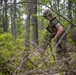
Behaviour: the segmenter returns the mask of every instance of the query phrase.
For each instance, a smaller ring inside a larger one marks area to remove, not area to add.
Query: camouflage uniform
[[[66,61],[63,62],[64,62],[68,69],[69,64],[68,62],[69,62],[70,56],[67,50],[67,46],[66,46],[66,38],[68,37],[65,35],[59,44],[61,45],[61,47],[59,47],[59,45],[57,46],[57,48],[56,48],[57,60],[62,60],[63,57],[65,57],[65,58],[69,58],[68,60],[66,59]],[[64,29],[64,26],[59,22],[59,20],[55,17],[50,20],[49,23],[48,27],[46,29],[51,33],[53,33],[56,34],[57,33],[57,28],[58,26],[62,25]],[[44,18],[48,19],[47,16],[50,16],[51,17],[52,16],[52,13],[50,9],[47,9],[43,13]],[[60,39],[64,32],[61,34],[61,36],[57,38],[57,43]],[[65,72],[66,74],[65,75],[71,75],[71,74],[68,74],[68,71],[67,72]],[[48,28],[48,29],[47,29]],[[62,47],[62,48],[61,48]]]
[[[66,37],[67,39],[66,35],[65,35],[59,44],[60,44],[62,48],[61,49],[58,45],[56,49],[57,59],[60,59],[61,61],[62,57],[68,58],[66,57],[69,57],[69,54],[67,50],[66,41]],[[60,25],[62,25],[56,17],[54,17],[54,19],[53,17],[51,21],[50,21],[48,26],[51,32],[56,34],[57,32],[57,27]],[[57,39],[57,43],[58,42],[62,35]],[[63,50],[62,51],[62,49],[63,49]]]

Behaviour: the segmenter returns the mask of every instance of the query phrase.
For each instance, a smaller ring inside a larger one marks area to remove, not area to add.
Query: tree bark
[[[52,0],[53,6],[51,7],[57,11],[57,1],[56,0]]]
[[[13,12],[12,25],[12,33],[15,41],[16,37],[16,0],[14,0],[13,5],[14,5],[13,8]]]
[[[26,24],[26,33],[25,42],[25,46],[28,51],[29,47],[29,43],[30,33],[30,13],[31,15],[30,11],[31,13],[30,5],[32,4],[28,3],[28,2],[32,0],[26,0],[27,2],[27,13]]]
[[[4,32],[8,32],[8,24],[7,11],[7,0],[4,0],[3,13],[4,13],[3,20],[3,28]]]
[[[13,18],[13,5],[11,3],[11,9],[10,7],[11,12],[10,16],[11,14],[11,32],[13,35],[13,22],[12,24]]]
[[[1,10],[0,12],[0,23],[1,21]],[[0,26],[1,28],[1,23]]]
[[[57,10],[60,15],[60,8],[59,10],[60,2],[59,4],[60,0],[57,0]],[[60,17],[59,15],[59,19],[60,21]]]
[[[71,23],[72,21],[72,11],[68,10],[68,18]],[[68,8],[71,9],[72,9],[72,0],[68,0]],[[73,29],[74,28],[71,24],[71,29]]]
[[[76,10],[76,1],[75,3],[75,12]],[[75,17],[76,19],[76,14]]]
[[[38,25],[37,16],[35,16],[37,13],[37,3],[36,5],[37,1],[38,0],[30,0],[33,2],[32,5],[32,15],[33,13],[32,20],[33,32],[32,38],[33,40],[32,39],[34,46],[34,47],[38,46]]]

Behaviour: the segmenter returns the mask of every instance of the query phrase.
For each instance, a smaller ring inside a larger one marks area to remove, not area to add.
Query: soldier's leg
[[[63,58],[64,62],[65,67],[66,65],[67,71],[65,73],[65,75],[70,75],[71,74],[70,71],[69,61],[71,60],[70,55],[68,49],[67,51],[66,39],[64,39],[61,41],[61,45],[63,49],[63,53],[62,51],[63,55],[64,59]]]
[[[67,36],[65,36],[60,43],[61,47],[62,48],[58,47],[57,50],[57,59],[61,59],[60,60],[62,59],[63,63],[62,66],[64,63],[64,67],[65,65],[68,70],[66,73],[65,71],[65,75],[68,75],[69,71],[69,66],[70,56],[69,51],[68,53],[66,42],[67,42],[66,37]],[[63,59],[63,57],[64,57],[64,58]]]
[[[63,58],[63,56],[61,48],[57,47],[56,50],[56,54],[57,60],[62,60]]]
[[[62,48],[63,48],[62,52],[65,59],[66,58],[68,60],[70,60],[70,55],[68,49],[67,51],[66,39],[63,39],[60,44],[61,44]]]

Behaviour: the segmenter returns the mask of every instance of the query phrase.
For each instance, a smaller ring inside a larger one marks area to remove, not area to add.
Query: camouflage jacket
[[[54,18],[52,18],[49,22],[48,27],[46,29],[51,33],[55,33],[56,35],[57,31],[57,27],[61,25],[62,25],[64,29],[65,29],[65,28],[55,16]],[[60,38],[62,36],[61,34]]]

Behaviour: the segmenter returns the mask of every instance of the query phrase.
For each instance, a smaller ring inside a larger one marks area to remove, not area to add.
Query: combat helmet
[[[46,16],[52,15],[52,13],[50,9],[46,9],[45,11],[44,9],[43,16],[44,17],[48,17]]]

